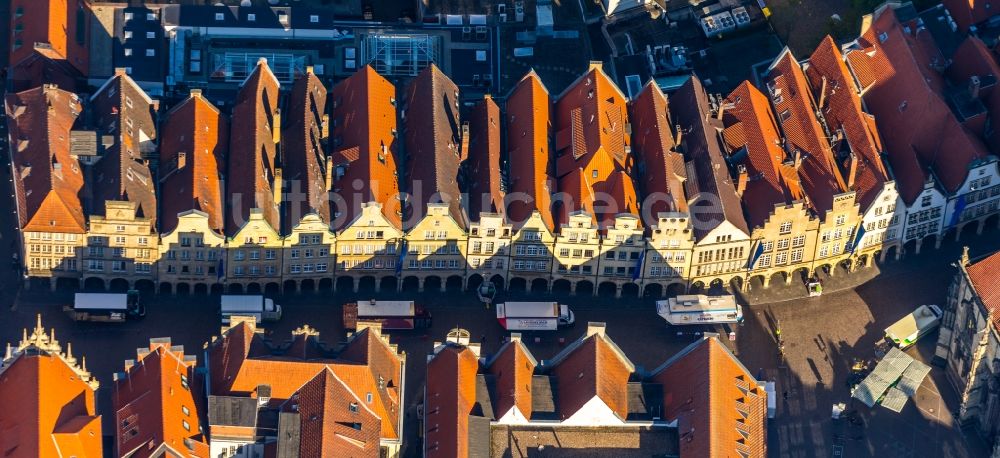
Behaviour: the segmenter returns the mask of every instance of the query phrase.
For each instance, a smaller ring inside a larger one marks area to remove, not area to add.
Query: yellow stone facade
[[[101,282],[105,288],[114,287],[118,289],[134,287],[138,281],[148,281],[151,286],[155,276],[154,266],[159,258],[159,241],[150,218],[137,216],[137,206],[134,202],[124,201],[105,201],[105,216],[91,216],[89,221],[85,247],[80,250],[81,255],[78,263],[83,272],[84,286],[95,287]]]
[[[425,287],[444,291],[448,283],[464,286],[464,274],[466,266],[466,254],[468,239],[465,231],[451,215],[447,204],[427,204],[426,215],[405,235],[407,250],[402,268],[402,282],[400,288],[413,281],[418,281],[418,290],[423,291]]]
[[[177,226],[172,232],[161,235],[159,244],[160,258],[157,268],[161,292],[183,284],[182,288],[191,288],[195,291],[205,290],[220,292],[224,284],[224,261],[226,246],[226,240],[224,236],[210,229],[208,214],[195,210],[191,210],[178,215]],[[165,288],[164,284],[171,285]]]

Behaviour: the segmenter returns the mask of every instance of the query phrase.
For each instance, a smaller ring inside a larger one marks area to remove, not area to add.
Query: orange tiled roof
[[[98,385],[83,365],[79,366],[69,350],[64,354],[52,331],[50,335],[42,328],[40,315],[38,324],[30,336],[25,329],[24,337],[15,350],[10,346],[0,366],[0,433],[0,449],[9,456],[36,457],[76,456],[80,458],[102,458],[101,417],[96,414],[94,393]]]
[[[224,210],[221,193],[221,177],[229,136],[227,118],[213,105],[198,92],[193,91],[190,97],[172,109],[163,125],[163,139],[160,148],[160,193],[162,208],[160,224],[161,232],[166,233],[176,228],[179,213],[196,209],[207,214],[210,228],[222,235],[224,228]]]
[[[662,385],[664,392],[664,419],[676,422],[680,434],[680,457],[739,456],[762,458],[767,455],[766,438],[766,425],[767,403],[764,388],[728,350],[714,337],[708,337],[692,344],[655,371],[651,378]]]
[[[476,382],[478,367],[478,357],[468,347],[447,344],[428,361],[425,393],[424,444],[424,455],[429,458],[443,458],[466,457],[469,453],[469,417],[476,402]]]
[[[496,397],[493,401],[493,409],[497,418],[502,417],[515,406],[524,418],[530,419],[532,415],[532,398],[531,388],[534,371],[537,366],[537,362],[524,344],[519,339],[506,342],[489,363],[488,371],[495,377],[495,389]]]
[[[543,221],[551,232],[555,230],[551,205],[551,194],[555,189],[555,182],[551,175],[552,165],[549,147],[549,135],[551,130],[549,94],[537,75],[532,70],[516,85],[506,100],[506,112],[507,144],[510,166],[510,202],[507,213],[509,220],[516,224],[526,221],[534,211],[538,211]]]
[[[810,207],[821,217],[832,208],[834,195],[845,192],[847,188],[836,162],[825,132],[815,115],[815,103],[812,98],[808,82],[801,67],[787,48],[770,67],[766,79],[771,95],[771,100],[786,142],[785,149],[801,158],[800,176]]]
[[[644,215],[655,219],[660,212],[688,212],[688,206],[683,189],[683,181],[686,176],[683,156],[674,150],[673,126],[669,118],[668,103],[667,99],[657,85],[651,80],[637,97],[630,102],[630,116],[633,124],[632,131],[632,142],[636,152],[644,165],[644,169],[640,183],[645,209]],[[652,221],[646,221],[647,226],[652,226]]]
[[[592,64],[588,72],[581,76],[560,95],[555,107],[556,133],[556,176],[560,178],[580,167],[586,168],[591,159],[599,150],[603,150],[613,158],[618,167],[629,170],[632,164],[626,150],[630,140],[624,131],[628,118],[625,96],[603,71],[599,64]],[[610,174],[609,170],[607,174],[599,176],[595,181],[603,181]]]
[[[298,456],[302,458],[314,458],[338,456],[378,456],[380,440],[380,419],[374,412],[366,407],[366,401],[355,392],[329,368],[324,368],[298,390],[294,399],[287,402],[283,407],[284,412],[296,412],[300,419],[299,444]]]
[[[238,93],[231,120],[232,125],[226,188],[229,207],[226,234],[232,236],[249,220],[252,209],[256,208],[261,210],[265,219],[276,232],[281,229],[278,207],[280,203],[275,200],[274,190],[280,165],[277,163],[275,129],[280,123],[278,104],[280,83],[268,67],[266,60],[262,58],[255,69],[242,84]]]
[[[362,203],[374,201],[382,204],[382,211],[387,220],[397,228],[401,228],[401,211],[397,159],[397,151],[395,87],[370,66],[366,65],[350,77],[342,81],[331,90],[333,130],[334,145],[340,144],[332,154],[334,190],[341,198],[334,202],[336,211],[340,214],[334,219],[334,228],[339,231],[361,214],[361,206],[353,204],[356,199]]]
[[[745,167],[747,176],[746,188],[741,196],[749,224],[754,227],[762,227],[768,219],[775,205],[786,204],[802,198],[796,175],[791,174],[795,181],[787,186],[783,179],[782,168],[786,159],[776,121],[766,96],[750,83],[744,80],[726,99],[727,106],[723,113],[723,121],[726,126],[722,136],[728,148],[733,162]]]
[[[73,94],[49,85],[18,93],[7,93],[5,103],[10,137],[14,143],[11,150],[12,160],[15,173],[15,195],[18,202],[18,223],[24,231],[83,233],[87,228],[81,200],[84,178],[78,161],[70,155],[70,132],[82,108],[80,100]]]
[[[12,89],[16,92],[30,89],[47,84],[53,84],[70,92],[76,92],[77,81],[81,76],[80,72],[49,46],[41,43],[36,43],[33,52],[15,64],[10,68]]]
[[[970,26],[978,24],[989,19],[996,14],[996,5],[990,0],[943,0],[943,4],[948,10],[955,22],[963,32],[967,31]],[[995,9],[990,9],[992,5]]]
[[[886,7],[876,11],[874,21],[847,53],[847,58],[864,91],[863,98],[868,108],[878,121],[879,129],[902,197],[907,204],[911,204],[921,192],[931,170],[948,193],[956,192],[964,182],[971,162],[985,157],[987,153],[984,145],[960,124],[942,97],[945,86],[942,74],[934,66],[941,67],[944,61],[928,32],[922,28],[911,27],[907,34],[891,8]]]
[[[500,128],[501,116],[499,108],[491,96],[487,95],[473,108],[470,118],[469,175],[465,188],[469,195],[469,207],[470,219],[478,221],[480,213],[504,213],[504,192],[501,181],[500,168],[501,129]]]
[[[292,227],[300,221],[302,217],[310,213],[316,213],[325,224],[330,222],[330,205],[326,182],[326,165],[327,159],[322,142],[326,112],[327,90],[309,67],[306,74],[299,76],[293,84],[285,113],[287,121],[281,138],[283,159],[283,180],[286,190],[284,201],[286,206],[283,220],[285,225],[284,232],[290,233]]]
[[[407,158],[406,180],[408,193],[412,196],[408,202],[407,229],[417,224],[426,213],[427,203],[447,203],[452,217],[461,227],[465,227],[467,218],[462,209],[461,194],[457,182],[460,164],[465,160],[467,152],[463,149],[462,124],[458,109],[458,87],[433,63],[409,83],[406,88],[404,115],[405,143]]]
[[[556,378],[558,393],[558,413],[562,421],[578,412],[588,402],[595,397],[600,398],[620,419],[625,420],[628,415],[627,383],[635,368],[625,355],[604,335],[597,333],[582,338],[567,348],[552,360],[551,372]]]
[[[966,271],[970,282],[976,294],[979,296],[987,310],[992,313],[992,324],[995,330],[1000,330],[1000,278],[997,277],[996,272],[1000,271],[1000,251],[986,257],[966,266]]]
[[[597,183],[592,187],[598,200],[594,207],[600,227],[604,229],[614,226],[616,215],[623,214],[639,215],[639,205],[634,184],[630,176],[624,170],[617,170],[603,182]]]
[[[46,43],[56,52],[82,73],[87,75],[89,62],[88,48],[89,36],[87,25],[89,21],[84,21],[84,30],[78,30],[79,14],[88,17],[89,3],[69,0],[12,0],[10,5],[11,23],[9,30],[15,31],[11,37],[11,49],[8,62],[14,65],[32,54],[35,43]]]
[[[558,182],[559,195],[553,206],[560,225],[568,224],[570,215],[578,212],[583,212],[590,216],[592,221],[596,224],[595,200],[594,189],[589,176],[583,169],[578,168],[560,178]]]
[[[168,447],[172,452],[184,458],[207,457],[209,453],[207,439],[201,432],[201,417],[204,412],[201,376],[195,371],[196,357],[184,355],[182,347],[171,347],[169,340],[150,341],[149,349],[139,349],[137,360],[126,362],[125,372],[116,375],[113,403],[116,414],[116,425],[115,438],[119,455],[140,458],[156,456]]]
[[[152,226],[156,228],[157,198],[152,173],[143,153],[149,150],[157,138],[155,111],[158,105],[121,69],[116,69],[114,74],[90,99],[95,124],[101,133],[113,136],[114,144],[106,149],[94,172],[95,179],[87,184],[93,198],[91,214],[104,214],[106,201],[129,201],[136,204],[137,216],[149,218]]]
[[[882,149],[881,140],[877,131],[874,117],[863,111],[859,90],[854,79],[848,69],[843,55],[831,36],[827,36],[810,57],[806,73],[816,98],[824,100],[824,106],[818,107],[822,112],[829,130],[836,138],[838,130],[842,135],[842,140],[856,157],[858,167],[855,178],[854,187],[862,210],[866,210],[875,200],[888,178],[881,156]],[[841,160],[845,173],[850,174],[850,158]]]

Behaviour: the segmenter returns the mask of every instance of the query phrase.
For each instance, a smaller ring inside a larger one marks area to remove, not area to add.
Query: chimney
[[[738,172],[737,192],[738,196],[742,197],[746,189],[748,182],[748,173],[744,165],[741,164],[737,166]]]
[[[276,108],[272,117],[271,133],[273,141],[276,145],[280,142],[281,132],[281,112],[280,108]]]
[[[282,169],[278,166],[274,171],[273,197],[275,204],[281,203],[283,182],[282,175]]]
[[[794,153],[793,167],[797,170],[801,167],[801,162],[802,160],[801,155],[801,151],[797,148]]]
[[[676,134],[674,142],[676,145],[680,145],[682,141],[682,130],[680,124],[676,124],[675,127]]]
[[[178,152],[177,157],[177,164],[176,168],[177,170],[181,170],[185,167],[186,163],[186,152]]]
[[[512,342],[520,342],[522,339],[521,333],[518,333],[514,332],[516,333],[511,333],[509,339]]]
[[[321,120],[321,140],[325,140],[329,138],[329,114],[323,114]]]
[[[333,169],[332,156],[327,155],[325,159],[325,187],[327,191],[332,191]]]
[[[201,97],[202,93],[202,89],[190,89],[189,94],[190,97]]]
[[[269,402],[271,398],[271,386],[266,384],[256,386],[256,390],[259,408],[265,407]]]
[[[857,154],[852,152],[850,155],[850,159],[848,181],[847,186],[848,190],[853,189],[855,182],[857,173],[858,165],[858,159]]]
[[[306,75],[310,75],[314,74],[314,67],[310,65],[305,67],[305,71]]]
[[[590,61],[588,67],[588,72],[591,70],[597,69],[602,70],[603,68],[603,62],[598,60],[599,61]]]
[[[968,87],[970,97],[974,100],[979,98],[981,85],[981,79],[977,76],[974,75],[970,77]]]
[[[123,67],[116,67],[114,70],[114,76],[122,76],[126,75],[126,69]]]
[[[606,323],[602,322],[588,322],[587,326],[586,337],[588,337],[596,334],[604,337],[606,328]]]

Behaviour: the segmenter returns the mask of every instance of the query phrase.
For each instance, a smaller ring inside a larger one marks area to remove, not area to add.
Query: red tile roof
[[[224,228],[224,209],[222,200],[220,180],[229,138],[228,121],[211,102],[201,96],[200,92],[192,92],[191,96],[172,109],[163,125],[163,134],[160,149],[160,194],[162,205],[160,224],[161,233],[172,232],[176,227],[179,213],[196,209],[207,214],[210,228],[222,235]]]
[[[595,224],[598,221],[594,207],[595,201],[594,187],[587,172],[579,168],[561,177],[558,181],[559,193],[552,208],[561,226],[567,224],[569,220],[569,216],[577,212],[585,212]]]
[[[106,201],[128,201],[136,204],[136,216],[148,218],[152,226],[156,227],[157,199],[153,177],[145,153],[152,152],[153,144],[157,139],[156,113],[157,105],[122,69],[116,69],[115,73],[90,99],[95,124],[101,133],[113,136],[114,144],[106,149],[94,172],[94,181],[86,183],[93,198],[90,210],[91,214],[104,214]]]
[[[997,277],[996,272],[1000,271],[1000,252],[997,252],[964,267],[970,283],[975,292],[980,298],[985,308],[991,313],[992,324],[995,330],[1000,331],[1000,278]]]
[[[863,111],[859,90],[854,79],[848,69],[840,49],[831,37],[827,36],[820,44],[810,58],[806,72],[816,99],[824,99],[824,106],[818,107],[823,114],[828,128],[832,135],[841,132],[850,152],[856,155],[857,168],[853,190],[857,190],[857,199],[863,212],[874,202],[888,178],[881,156],[882,150],[881,139],[876,129],[875,119],[869,114]],[[850,158],[841,161],[842,168],[849,177],[850,171]],[[821,94],[825,87],[826,94]]]
[[[533,71],[524,76],[510,93],[506,101],[506,113],[507,145],[510,167],[510,184],[507,214],[509,220],[519,226],[530,217],[533,212],[537,211],[550,231],[555,231],[551,205],[551,195],[555,190],[555,182],[552,176],[551,154],[549,150],[549,135],[551,131],[549,94],[538,76]]]
[[[617,170],[605,181],[594,184],[593,189],[597,200],[594,207],[600,228],[614,227],[616,215],[627,214],[639,216],[639,205],[635,188],[631,177],[624,170]]]
[[[0,452],[13,457],[42,457],[75,456],[82,458],[102,458],[101,416],[96,415],[95,402],[96,381],[86,370],[85,365],[78,366],[68,347],[65,354],[57,341],[53,330],[50,335],[42,326],[40,322],[30,336],[25,330],[25,337],[15,349],[8,347],[11,351],[0,364],[0,412]]]
[[[148,349],[140,349],[136,361],[127,361],[124,373],[116,374],[113,401],[116,417],[115,439],[119,456],[142,458],[157,456],[168,448],[172,451],[171,456],[205,458],[210,454],[207,439],[201,432],[201,419],[204,413],[201,376],[195,369],[197,361],[195,357],[184,355],[183,348],[171,347],[169,340],[157,340],[153,339]]]
[[[284,405],[283,410],[287,412],[296,412],[300,421],[298,457],[313,458],[339,456],[367,456],[374,457],[379,455],[380,435],[380,419],[374,412],[366,407],[366,402],[330,369],[326,367],[298,390],[295,398]]]
[[[310,213],[318,215],[323,222],[329,224],[330,220],[330,205],[326,182],[326,155],[322,141],[326,113],[327,89],[309,67],[307,73],[298,77],[293,84],[285,112],[286,120],[281,138],[282,148],[284,194],[283,203],[286,207],[283,219],[285,225],[284,232],[290,233],[292,227],[298,224],[302,217]]]
[[[49,46],[41,43],[36,43],[33,52],[11,67],[10,75],[13,92],[17,92],[30,89],[47,84],[53,84],[70,92],[77,92],[77,80],[82,76],[80,72]]]
[[[84,186],[84,179],[79,163],[70,154],[70,131],[83,106],[75,95],[51,86],[43,86],[18,93],[8,93],[5,98],[6,113],[10,137],[13,142],[11,153],[15,176],[14,183],[18,214],[18,223],[24,231],[83,233],[87,230],[80,194]]]
[[[948,10],[955,22],[963,33],[968,30],[970,26],[978,24],[989,19],[996,14],[996,9],[999,5],[993,4],[993,0],[943,0],[943,4]]]
[[[991,119],[1000,119],[1000,89],[996,88],[1000,74],[1000,66],[997,61],[996,55],[978,37],[968,36],[956,51],[952,58],[952,64],[948,69],[948,74],[957,87],[964,88],[970,87],[972,77],[978,77],[981,85],[979,96],[987,108]],[[1000,151],[1000,129],[991,129],[992,133],[987,131],[984,139],[989,145],[992,151]]]
[[[531,388],[534,371],[537,366],[537,362],[524,344],[519,340],[507,341],[490,362],[488,370],[495,378],[495,390],[496,396],[493,402],[493,409],[497,418],[503,417],[515,406],[524,418],[530,419],[532,415],[532,398]]]
[[[726,99],[726,107],[723,113],[723,121],[726,126],[722,136],[728,148],[733,162],[745,167],[747,176],[746,188],[741,196],[748,221],[752,227],[763,227],[777,205],[786,204],[802,198],[797,175],[793,172],[787,175],[795,180],[787,186],[782,171],[786,159],[776,121],[766,96],[750,83],[744,80]]]
[[[628,116],[625,96],[603,71],[600,64],[592,64],[588,72],[581,76],[560,95],[555,107],[556,135],[556,177],[561,177],[580,167],[586,168],[591,159],[599,150],[603,150],[613,158],[618,166],[627,170],[631,167],[631,159],[625,150],[630,141],[624,129],[628,123]],[[596,181],[602,181],[610,175],[610,171],[598,177]]]
[[[334,192],[341,197],[334,201],[335,209],[339,214],[334,220],[333,228],[339,231],[361,214],[361,205],[354,205],[356,201],[363,203],[374,201],[382,204],[382,211],[387,220],[397,228],[401,228],[401,210],[397,160],[398,148],[396,116],[395,87],[368,65],[331,89],[330,97],[333,106],[332,115],[332,145],[336,148],[332,155]]]
[[[31,55],[35,43],[47,43],[57,53],[65,59],[82,73],[87,74],[89,70],[88,42],[89,35],[87,27],[89,20],[79,21],[79,15],[89,18],[89,3],[69,0],[12,0],[10,5],[11,25],[9,29],[14,31],[11,37],[11,48],[8,63],[15,64]],[[84,25],[84,30],[77,30],[80,24]],[[83,38],[81,43],[78,37]]]
[[[468,219],[462,207],[461,194],[457,181],[460,165],[466,158],[467,151],[463,150],[463,126],[459,111],[458,87],[433,63],[421,72],[406,86],[404,116],[406,163],[406,190],[411,196],[408,202],[405,223],[406,229],[413,228],[427,213],[426,208],[428,203],[448,203],[451,217],[464,228]]]
[[[767,455],[766,427],[767,402],[764,389],[732,354],[713,336],[694,343],[656,370],[651,378],[662,385],[664,392],[664,418],[670,421],[676,420],[680,439],[680,457],[702,457],[743,456],[762,458]]]
[[[934,46],[928,31],[922,28],[911,27],[907,33],[890,7],[876,11],[874,21],[847,53],[848,60],[863,89],[863,97],[868,108],[877,120],[901,196],[907,204],[911,204],[921,192],[931,170],[948,193],[956,192],[964,182],[970,165],[977,160],[985,158],[987,153],[984,145],[959,123],[943,98],[944,83],[942,75],[935,67],[943,67],[944,59]]]
[[[231,120],[232,124],[227,176],[225,184],[229,206],[226,233],[232,237],[249,220],[252,209],[256,208],[261,210],[265,219],[276,232],[281,229],[278,207],[280,203],[275,201],[274,189],[280,165],[276,163],[276,140],[273,130],[280,125],[280,114],[278,108],[279,88],[280,84],[268,66],[266,60],[262,58],[254,70],[242,84],[238,93]]]
[[[501,144],[501,116],[499,108],[491,96],[487,95],[473,108],[470,118],[469,173],[466,188],[469,198],[469,215],[471,220],[478,221],[480,213],[504,213],[504,191],[501,180],[500,168]]]
[[[208,356],[211,378],[211,391],[212,395],[255,396],[259,385],[269,385],[271,389],[271,403],[276,404],[292,398],[294,394],[327,367],[359,397],[366,398],[368,393],[373,393],[373,402],[364,404],[382,421],[381,438],[399,439],[400,400],[402,396],[402,361],[394,347],[390,347],[376,328],[366,328],[352,335],[347,345],[339,355],[333,355],[319,342],[317,333],[307,326],[293,332],[294,340],[280,355],[275,355],[275,349],[261,338],[253,324],[242,321],[225,331],[223,335],[209,344]],[[305,349],[305,344],[319,348]]]
[[[587,402],[596,397],[609,407],[623,422],[628,415],[628,381],[635,367],[609,338],[599,332],[582,338],[564,350],[551,361],[550,373],[555,376],[558,392],[558,413],[561,420],[565,420],[580,410]]]
[[[457,345],[447,344],[427,362],[427,370],[424,415],[424,456],[431,458],[446,458],[465,457],[469,455],[468,431],[469,427],[469,417],[476,402],[476,382],[478,367],[478,357],[467,347]]]
[[[785,149],[801,156],[801,166],[799,172],[805,193],[811,208],[822,218],[833,206],[833,197],[847,190],[846,184],[841,174],[830,146],[826,133],[815,116],[815,103],[812,98],[809,85],[801,67],[787,48],[768,69],[766,81],[771,93],[771,99],[786,141]]]
[[[643,215],[654,220],[644,222],[651,227],[660,212],[688,212],[687,202],[683,189],[683,181],[686,173],[683,156],[674,150],[673,126],[669,118],[668,103],[667,99],[655,83],[651,80],[640,93],[629,105],[632,124],[632,142],[634,149],[643,165],[643,173],[639,182],[645,209]]]

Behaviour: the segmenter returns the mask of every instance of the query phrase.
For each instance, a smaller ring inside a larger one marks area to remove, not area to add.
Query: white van
[[[280,305],[274,303],[272,299],[259,295],[223,295],[221,298],[221,309],[222,323],[226,325],[230,324],[230,317],[235,315],[242,316],[254,316],[258,325],[264,321],[278,321],[281,317],[282,313],[282,309]]]
[[[886,338],[888,339],[901,349],[905,349],[913,345],[922,336],[932,331],[939,326],[942,315],[941,309],[936,305],[922,305],[913,312],[907,315],[889,327],[885,329]]]

